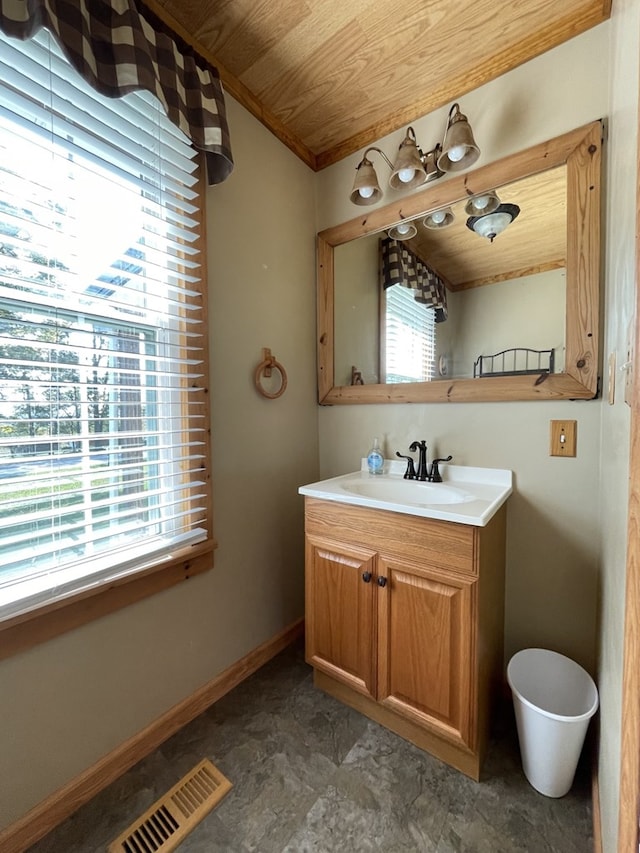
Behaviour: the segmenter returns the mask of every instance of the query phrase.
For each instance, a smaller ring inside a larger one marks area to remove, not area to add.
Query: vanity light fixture
[[[395,189],[413,189],[433,180],[437,180],[448,172],[460,171],[469,167],[479,158],[480,151],[474,140],[472,131],[467,119],[460,111],[459,105],[455,103],[450,109],[443,145],[439,143],[425,154],[418,145],[413,127],[408,128],[404,139],[399,147],[394,165],[382,150],[376,147],[369,147],[365,152],[362,159],[356,168],[356,175],[350,199],[355,205],[370,205],[380,200],[383,194],[372,162],[367,155],[373,151],[379,153],[391,170],[389,185]]]
[[[412,222],[402,222],[387,231],[388,236],[393,239],[399,241],[408,240],[417,235],[417,229]]]
[[[447,128],[442,148],[442,152],[438,158],[438,168],[445,172],[452,172],[461,171],[473,165],[480,155],[480,151],[474,140],[472,131],[467,119],[461,112],[456,102],[450,109]]]
[[[450,207],[446,207],[432,212],[426,216],[423,221],[423,225],[432,230],[445,228],[451,225],[454,220],[454,214]]]
[[[441,177],[444,173],[437,168],[437,157],[441,149],[438,144],[434,150],[429,152],[425,155],[418,147],[414,130],[409,126],[404,141],[400,144],[398,154],[395,163],[392,167],[392,173],[388,184],[395,189],[400,189],[404,188],[411,189],[418,187],[431,180]]]
[[[487,238],[491,242],[512,223],[514,219],[518,216],[520,209],[518,205],[507,203],[501,203],[493,212],[479,216],[472,216],[467,219],[466,226],[481,236]]]
[[[370,205],[382,198],[383,193],[379,185],[378,179],[372,161],[368,159],[368,154],[373,151],[378,152],[384,159],[391,169],[393,169],[391,162],[387,157],[382,150],[376,147],[371,147],[366,150],[362,159],[356,168],[356,176],[350,198],[353,203],[359,205]]]

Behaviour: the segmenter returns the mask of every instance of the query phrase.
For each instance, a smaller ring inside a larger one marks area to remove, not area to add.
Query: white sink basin
[[[345,492],[385,501],[407,505],[426,506],[448,504],[457,504],[474,500],[474,496],[467,491],[441,483],[434,483],[404,480],[394,480],[383,476],[368,480],[356,479],[343,481],[340,486]]]
[[[478,526],[485,526],[512,492],[512,471],[450,465],[443,465],[441,469],[444,482],[437,483],[403,480],[404,464],[394,460],[386,460],[383,475],[369,475],[364,458],[361,470],[299,487],[298,491],[305,496],[371,508]]]

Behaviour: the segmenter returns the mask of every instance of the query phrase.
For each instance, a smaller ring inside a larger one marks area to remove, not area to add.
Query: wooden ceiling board
[[[281,0],[147,0],[148,5],[219,70],[225,88],[307,163],[317,170],[337,161],[438,108],[457,100],[469,91],[609,18],[612,0],[524,0],[508,5],[486,0]]]
[[[359,52],[352,52],[348,59],[337,65],[331,64],[331,58],[321,45],[312,55],[308,56],[301,72],[289,71],[270,84],[269,88],[261,87],[259,95],[262,101],[280,103],[278,116],[316,153],[335,138],[336,128],[343,127],[349,115],[354,119],[364,111],[376,107],[369,95],[369,90],[363,83],[363,69],[365,60]],[[332,43],[345,49],[352,45],[354,38],[360,40],[364,37],[357,24],[349,23],[333,36]]]
[[[271,76],[278,67],[286,68],[288,64],[278,65],[276,59],[280,45],[292,31],[297,32],[304,23],[312,21],[312,10],[308,3],[297,0],[280,0],[276,3],[265,0],[261,3],[252,3],[247,0],[236,0],[231,9],[232,13],[222,27],[216,17],[206,19],[194,32],[195,38],[207,45],[209,50],[215,55],[224,55],[227,59],[228,69],[248,86],[252,81],[244,76],[249,71],[253,72],[257,62],[269,56],[269,69],[267,73]],[[296,56],[305,56],[299,47]]]
[[[320,44],[328,44],[348,25],[357,24],[367,16],[373,0],[352,0],[335,6],[330,15],[309,14],[299,19],[296,24],[292,19],[286,22],[285,33],[264,52],[255,54],[244,78],[245,83],[253,82],[260,86],[267,81],[291,71],[304,73],[307,61]],[[359,25],[353,33],[353,39],[358,40]]]

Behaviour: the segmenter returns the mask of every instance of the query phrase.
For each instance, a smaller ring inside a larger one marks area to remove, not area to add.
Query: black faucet
[[[418,469],[416,473],[414,466],[414,460],[410,457],[396,452],[396,456],[407,460],[407,468],[404,475],[404,479],[427,481],[438,483],[442,483],[442,477],[438,467],[440,463],[451,461],[453,457],[450,455],[445,458],[434,459],[430,469],[427,460],[427,451],[426,440],[412,442],[409,449],[413,452],[419,451]]]
[[[419,451],[418,471],[417,469],[416,479],[420,481],[425,481],[429,479],[429,474],[427,460],[427,451],[426,440],[416,441],[412,442],[409,448],[411,452]]]

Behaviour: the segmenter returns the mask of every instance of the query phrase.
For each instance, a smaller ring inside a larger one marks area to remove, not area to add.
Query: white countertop
[[[299,487],[299,494],[327,500],[459,523],[480,526],[485,526],[513,491],[512,483],[513,477],[510,470],[441,464],[440,470],[443,480],[442,484],[407,480],[402,479],[406,463],[394,460],[385,460],[384,473],[380,475],[369,475],[366,459],[362,459],[361,470]]]

